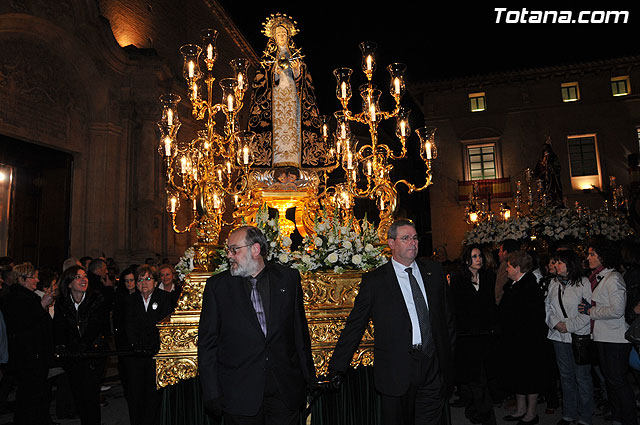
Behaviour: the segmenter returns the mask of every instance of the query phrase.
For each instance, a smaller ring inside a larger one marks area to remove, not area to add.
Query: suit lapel
[[[230,278],[234,281],[231,282],[232,288],[239,300],[237,304],[242,311],[242,313],[256,329],[262,335],[262,330],[257,317],[250,295],[250,289],[248,292],[246,288],[247,283],[243,277],[232,277]]]
[[[386,265],[386,269],[385,269],[387,276],[384,282],[389,282],[389,297],[390,295],[389,304],[391,306],[400,306],[398,307],[392,307],[393,309],[397,308],[404,312],[403,317],[407,322],[411,323],[411,319],[409,314],[405,300],[396,275],[395,269],[390,259]]]
[[[432,302],[432,288],[433,280],[431,277],[432,273],[426,265],[420,262],[415,261],[418,266],[421,276],[427,299],[429,310],[431,310]]]
[[[283,284],[281,272],[280,274],[276,268],[266,265],[269,279],[270,295],[269,316],[267,320],[267,337],[271,336],[275,325],[278,321],[283,304],[281,299],[286,289]]]

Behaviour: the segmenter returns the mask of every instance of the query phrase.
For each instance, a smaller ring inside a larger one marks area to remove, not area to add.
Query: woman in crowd
[[[588,317],[578,312],[578,305],[583,300],[591,301],[591,287],[588,279],[583,276],[580,258],[574,251],[565,250],[556,252],[553,256],[557,276],[550,282],[545,303],[546,311],[546,322],[549,329],[547,338],[553,342],[563,395],[562,402],[562,418],[558,425],[568,425],[576,420],[579,424],[591,425],[594,409],[593,386],[590,364],[582,365],[576,364],[571,345],[572,334],[585,335],[590,335],[590,321]]]
[[[136,287],[135,272],[134,268],[128,267],[122,271],[117,281],[114,304],[113,317],[115,346],[117,351],[125,351],[130,350],[131,345],[128,341],[126,333],[126,299],[137,291]],[[128,356],[124,355],[118,357],[118,370],[121,383],[124,391],[125,399],[128,399],[128,374],[127,370],[128,360]]]
[[[621,274],[615,270],[618,260],[618,254],[617,247],[610,241],[597,241],[589,245],[587,259],[591,272],[589,279],[593,294],[591,303],[580,303],[579,308],[580,312],[589,316],[591,320],[592,333],[597,349],[600,368],[604,376],[607,389],[607,396],[610,405],[613,421],[627,425],[637,425],[637,414],[634,394],[627,377],[631,344],[625,339],[624,335],[628,325],[625,320],[626,296],[626,290],[625,283]]]
[[[35,292],[38,281],[38,270],[30,263],[15,265],[10,275],[10,284],[6,297],[3,301],[2,310],[6,324],[9,352],[9,370],[15,374],[17,387],[16,392],[14,424],[19,425],[27,424],[40,425],[49,423],[47,388],[46,382],[49,368],[52,362],[51,317],[48,312],[48,308],[53,302],[53,293],[45,294],[41,299]]]
[[[89,286],[86,270],[82,266],[75,265],[66,269],[61,275],[59,285],[60,296],[56,304],[54,319],[54,331],[56,350],[62,357],[63,366],[69,377],[76,406],[82,425],[101,425],[101,418],[99,392],[105,365],[105,357],[91,357],[91,353],[108,350],[105,335],[109,322],[107,310],[103,296],[97,289]]]
[[[153,358],[160,346],[159,334],[156,324],[172,312],[172,301],[169,293],[156,289],[159,277],[157,269],[149,265],[142,265],[136,269],[136,286],[139,293],[135,293],[126,297],[126,316],[125,327],[128,340],[139,354],[131,357],[127,360],[128,401],[130,421],[132,425],[148,424],[153,425],[159,423],[159,416],[161,397],[161,393],[156,387],[155,362]]]
[[[465,406],[465,416],[473,422],[488,425],[495,425],[496,419],[487,379],[492,375],[490,368],[491,354],[495,316],[495,274],[486,268],[485,256],[480,246],[470,245],[464,248],[460,261],[462,268],[458,273],[452,275],[450,283],[456,318],[457,342],[455,356],[458,386],[461,399]]]
[[[505,372],[508,379],[507,384],[516,396],[516,411],[504,417],[504,421],[518,421],[519,425],[537,424],[539,420],[536,409],[538,395],[546,384],[546,373],[544,359],[544,346],[546,335],[546,327],[544,321],[544,297],[533,274],[531,257],[523,251],[515,251],[507,256],[507,273],[510,280],[505,284],[504,293],[499,308],[505,364]]]
[[[158,288],[167,292],[171,293],[172,305],[172,310],[176,306],[181,293],[181,288],[179,280],[177,279],[177,275],[173,266],[165,263],[158,268],[159,275],[160,281]]]

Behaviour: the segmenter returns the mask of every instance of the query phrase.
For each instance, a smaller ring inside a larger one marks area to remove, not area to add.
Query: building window
[[[471,112],[475,112],[484,111],[486,108],[486,100],[484,91],[479,93],[473,93],[469,94],[470,108]]]
[[[466,162],[468,172],[467,176],[469,180],[475,180],[494,179],[499,177],[496,145],[494,141],[493,143],[473,144],[466,145]]]
[[[620,76],[611,78],[611,87],[613,96],[624,96],[630,94],[630,85],[628,76]]]
[[[599,157],[597,149],[597,143],[596,134],[591,135],[586,135],[570,136],[568,139],[568,147],[570,172],[573,188],[579,190],[590,189],[594,186],[601,187],[601,183]]]
[[[561,83],[561,89],[563,102],[571,102],[579,100],[580,98],[579,86],[577,82],[572,82],[568,83]]]

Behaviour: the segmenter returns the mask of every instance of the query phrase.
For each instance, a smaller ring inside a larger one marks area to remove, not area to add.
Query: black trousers
[[[82,425],[101,425],[100,392],[100,385],[105,366],[105,359],[80,359],[64,367],[68,374],[76,409],[79,415],[80,419]]]
[[[598,352],[600,367],[605,379],[607,390],[607,394],[612,414],[613,420],[620,422],[624,425],[637,425],[637,416],[634,392],[627,375],[629,356],[631,348],[631,344],[625,343],[616,343],[596,342]]]
[[[413,352],[411,357],[413,376],[408,392],[401,396],[392,396],[380,393],[381,401],[382,421],[383,425],[440,425],[442,421],[442,416],[445,403],[445,390],[443,381],[440,371],[439,363],[435,354],[431,359],[422,352]]]
[[[224,411],[224,425],[299,425],[301,410],[287,405],[283,400],[277,386],[275,378],[271,371],[267,371],[264,396],[262,405],[258,413],[254,416],[232,415]]]
[[[127,393],[127,400],[129,409],[130,425],[155,425],[159,423],[160,419],[160,410],[162,398],[162,392],[156,388],[156,381],[155,360],[151,357],[140,357],[132,356],[126,358],[127,384],[128,388]]]
[[[48,368],[41,364],[35,364],[30,367],[25,366],[18,369],[15,374],[16,380],[16,387],[14,425],[37,425],[46,424],[49,418],[48,414],[47,393],[47,378]]]

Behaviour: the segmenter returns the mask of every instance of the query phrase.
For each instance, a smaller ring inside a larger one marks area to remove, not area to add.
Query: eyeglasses
[[[405,243],[412,241],[419,242],[420,238],[416,235],[412,236],[407,235],[399,238],[394,238],[392,239],[400,240]]]
[[[227,253],[231,253],[232,255],[236,255],[238,250],[245,247],[251,246],[253,244],[246,244],[248,245],[238,246],[234,246],[228,247],[230,246],[225,247],[225,249]]]
[[[139,277],[137,281],[141,283],[146,282],[144,281],[148,281],[155,280],[151,277]]]

